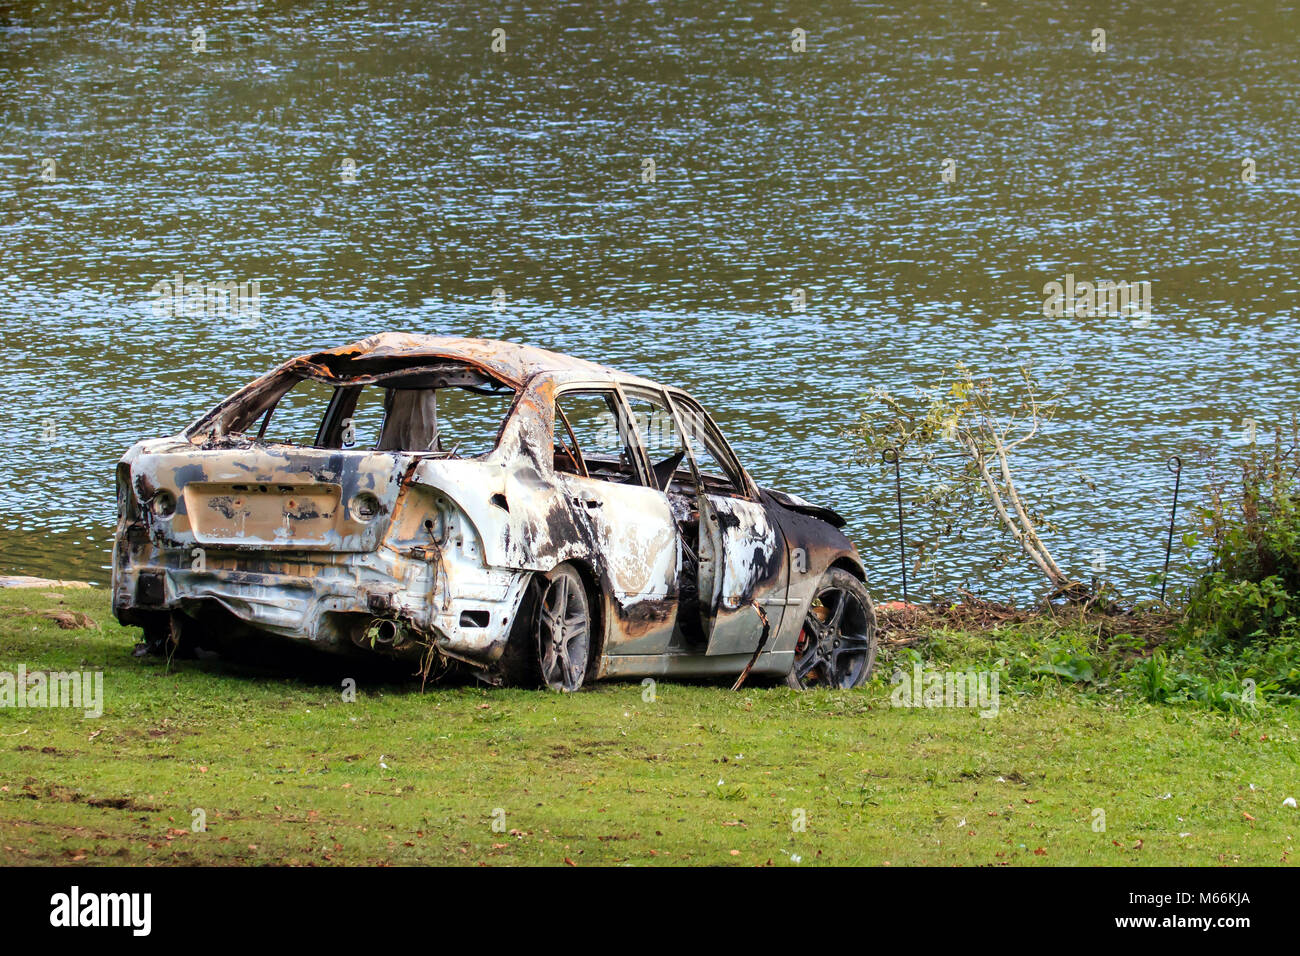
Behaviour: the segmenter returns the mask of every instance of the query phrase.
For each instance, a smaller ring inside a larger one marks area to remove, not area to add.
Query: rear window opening
[[[290,374],[273,388],[249,388],[247,398],[241,402],[239,394],[197,424],[195,431],[213,438],[236,436],[262,443],[329,449],[416,452],[445,456],[478,457],[493,451],[516,395],[515,389],[469,367],[453,366],[376,376],[370,381],[336,383]]]

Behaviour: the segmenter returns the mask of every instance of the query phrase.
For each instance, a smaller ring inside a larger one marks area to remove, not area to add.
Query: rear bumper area
[[[446,656],[480,666],[491,666],[503,651],[528,578],[527,572],[486,568],[447,552],[400,553],[383,546],[372,552],[351,553],[262,551],[162,547],[150,542],[143,547],[129,545],[132,535],[124,534],[114,554],[113,607],[120,622],[137,625],[164,612],[179,612],[202,619],[216,605],[254,631],[312,644],[323,650],[345,652],[361,647],[411,656],[425,653],[430,644]],[[375,640],[375,624],[392,621],[394,627],[381,629],[387,639]]]

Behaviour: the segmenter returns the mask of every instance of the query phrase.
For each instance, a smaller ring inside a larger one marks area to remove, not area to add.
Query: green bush
[[[1229,651],[1277,639],[1296,621],[1300,607],[1300,508],[1297,499],[1297,429],[1293,423],[1291,445],[1285,446],[1280,432],[1271,446],[1252,447],[1243,464],[1240,491],[1232,495],[1221,483],[1212,488],[1211,504],[1201,512],[1202,529],[1211,543],[1211,566],[1190,593],[1187,621],[1189,634],[1209,649]]]
[[[1300,693],[1300,483],[1300,429],[1293,421],[1289,437],[1279,432],[1270,445],[1251,446],[1241,467],[1240,485],[1232,488],[1219,481],[1211,487],[1211,504],[1201,512],[1201,532],[1210,541],[1211,563],[1190,592],[1186,619],[1177,641],[1180,675],[1159,674],[1169,663],[1146,662],[1135,670],[1132,687],[1146,699],[1196,698],[1218,708],[1236,712],[1253,706],[1254,695],[1296,698]]]
[[[1178,651],[1171,657],[1162,649],[1156,649],[1152,654],[1138,661],[1124,672],[1121,682],[1125,690],[1138,699],[1153,703],[1197,703],[1210,708],[1241,716],[1254,715],[1266,691],[1277,690],[1273,685],[1264,686],[1232,667],[1221,667],[1219,662],[1209,661],[1194,652]]]

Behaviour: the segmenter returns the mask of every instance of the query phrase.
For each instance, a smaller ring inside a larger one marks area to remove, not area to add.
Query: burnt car
[[[418,674],[464,667],[483,680],[572,691],[603,677],[767,675],[795,686],[855,687],[871,673],[876,650],[875,615],[862,562],[835,511],[756,485],[701,404],[679,389],[540,348],[481,339],[389,333],[292,359],[236,392],[178,435],[136,443],[117,465],[118,522],[113,556],[112,601],[118,620],[144,629],[141,651],[167,652],[192,640],[198,647],[254,649],[278,638],[340,653],[387,655],[415,662]]]

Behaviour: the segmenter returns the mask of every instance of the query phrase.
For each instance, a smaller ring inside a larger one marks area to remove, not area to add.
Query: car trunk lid
[[[175,543],[240,548],[354,552],[375,550],[386,531],[412,454],[308,448],[237,440],[223,443],[229,447],[197,447],[187,442],[145,449],[130,463],[132,487],[156,530]]]

